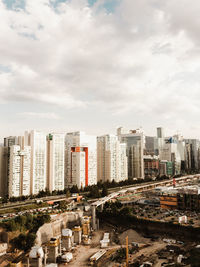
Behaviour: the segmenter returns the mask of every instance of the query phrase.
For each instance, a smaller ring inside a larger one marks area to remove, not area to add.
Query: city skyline
[[[160,127],[164,129],[164,136],[167,137],[171,137],[178,134],[179,135],[186,139],[199,139],[200,141],[200,133],[197,137],[189,135],[185,135],[181,132],[177,130],[177,132],[175,129],[169,130],[169,128],[162,127],[164,126],[162,125],[158,125],[154,127],[151,127],[151,131],[147,132],[145,128],[141,127],[142,126],[137,127],[131,126],[133,127],[125,127],[127,126],[121,124],[120,126],[112,127],[110,133],[107,128],[107,130],[102,129],[99,135],[96,130],[90,131],[86,129],[87,130],[82,129],[85,127],[81,128],[77,128],[70,130],[66,128],[67,129],[55,130],[57,129],[52,130],[39,128],[36,129],[32,128],[25,129],[24,131],[19,131],[15,130],[10,132],[12,134],[8,135],[1,135],[1,132],[0,135],[0,144],[4,144],[4,138],[11,137],[19,137],[24,136],[25,132],[35,130],[41,132],[42,132],[47,135],[52,133],[55,134],[65,134],[71,132],[87,132],[87,134],[90,134],[96,136],[96,137],[104,135],[116,135],[117,131],[117,129],[122,127],[128,131],[137,129],[142,131],[143,132],[145,136],[149,136],[156,137],[157,135],[157,128],[161,128]],[[18,132],[19,134],[16,133]]]
[[[193,267],[200,266],[200,78],[200,51],[199,20],[200,0],[176,0],[0,0],[0,183],[0,266],[21,267],[60,267],[65,265],[73,267],[96,266],[102,267],[111,266],[187,266]]]
[[[55,131],[75,131],[80,129],[89,133],[99,135],[107,133],[115,133],[115,129],[123,124],[129,128],[143,126],[148,135],[152,135],[157,126],[162,125],[170,135],[178,130],[186,137],[198,138],[200,129],[199,122],[199,80],[198,29],[199,21],[189,19],[198,17],[197,11],[200,6],[199,1],[194,1],[192,6],[187,0],[162,2],[155,0],[144,1],[80,0],[66,1],[62,0],[52,1],[44,0],[40,1],[0,0],[0,7],[0,93],[1,129],[0,138],[13,134],[20,135],[27,129],[40,129],[48,132]],[[181,5],[183,12],[179,12]]]

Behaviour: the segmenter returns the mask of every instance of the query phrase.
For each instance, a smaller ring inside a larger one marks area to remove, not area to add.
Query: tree
[[[26,229],[32,229],[33,225],[33,215],[32,215],[28,213],[26,215]]]
[[[27,235],[23,233],[21,233],[18,237],[14,238],[11,243],[13,244],[14,248],[21,250],[27,251],[31,249],[31,247],[33,247],[35,242],[36,236],[36,234],[34,233],[28,233]]]
[[[79,189],[78,189],[77,185],[73,185],[70,189],[70,192],[73,193],[79,193]]]
[[[123,207],[121,206],[123,206],[119,200],[118,199],[115,203],[115,204],[118,210],[119,209]]]
[[[64,201],[60,201],[59,203],[59,207],[57,207],[63,211],[65,211],[67,208],[67,204],[65,200]]]
[[[68,190],[70,189],[67,189],[66,194],[66,198],[69,198],[71,195],[70,191]]]
[[[2,199],[2,203],[8,203],[8,196],[4,196]]]
[[[111,183],[112,188],[113,187],[115,187],[119,184],[113,179]]]
[[[131,212],[129,207],[125,207],[121,209],[120,212],[121,215],[124,216],[130,215],[130,211]]]
[[[95,186],[91,186],[90,192],[89,196],[93,198],[99,198],[100,196],[100,194],[98,186],[94,185]]]
[[[16,224],[14,220],[10,220],[7,222],[3,225],[1,225],[5,228],[6,228],[7,231],[10,232],[16,231],[18,229],[18,225]]]
[[[108,190],[106,185],[104,184],[103,183],[102,194],[101,193],[102,197],[104,197],[108,195]]]
[[[32,248],[30,247],[33,247],[35,242],[36,236],[36,234],[35,233],[31,233],[29,232],[26,238],[26,246],[25,250],[28,250]]]
[[[26,226],[25,225],[27,220],[27,217],[22,215],[23,216],[17,216],[15,219],[16,224],[18,224],[21,230],[22,229]]]

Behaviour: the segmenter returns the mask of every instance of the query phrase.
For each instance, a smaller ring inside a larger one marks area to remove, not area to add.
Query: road
[[[66,199],[66,195],[58,195],[54,196],[50,196],[39,198],[33,199],[29,199],[22,201],[14,202],[16,203],[11,202],[0,205],[0,211],[4,209],[6,214],[6,209],[15,208],[16,208],[32,204],[36,202],[36,200],[45,202],[52,201],[61,201]],[[150,189],[156,186],[161,186],[167,184],[172,184],[173,180],[174,179],[168,179],[159,182],[157,181],[150,182],[130,185],[119,187],[112,188],[108,189],[108,191],[109,193],[116,192],[120,191],[124,189],[137,189],[138,191],[146,188],[146,190]],[[187,180],[194,179],[194,177],[200,179],[200,174],[196,174],[194,175],[188,175],[183,177],[177,178],[176,179],[177,183],[180,181],[184,181],[184,179],[187,183]],[[89,192],[82,192],[81,195],[84,195],[88,193]],[[69,200],[74,198],[70,196]],[[94,201],[96,200],[91,200],[91,202]]]

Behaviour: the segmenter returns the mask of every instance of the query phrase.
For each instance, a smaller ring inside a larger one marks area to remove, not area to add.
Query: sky
[[[200,25],[199,11],[200,7],[200,1],[194,0],[175,0],[37,0],[0,0],[0,138],[10,135],[21,135],[26,130],[36,129],[51,132],[71,131],[82,130],[88,133],[97,135],[111,133],[115,133],[116,127],[123,126],[130,129],[142,127],[147,135],[156,135],[156,127],[163,126],[168,134],[182,133],[185,137],[200,138],[200,37],[199,33]]]

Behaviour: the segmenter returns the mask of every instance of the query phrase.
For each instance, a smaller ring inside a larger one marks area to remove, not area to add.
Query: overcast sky
[[[123,126],[134,129],[142,126],[146,134],[155,135],[155,128],[162,125],[170,135],[179,132],[188,137],[200,137],[200,19],[199,15],[200,7],[200,0],[70,0],[0,0],[0,137],[23,134],[24,130],[31,129],[38,129],[48,131],[63,131],[82,130],[92,134],[114,133],[117,126]]]

